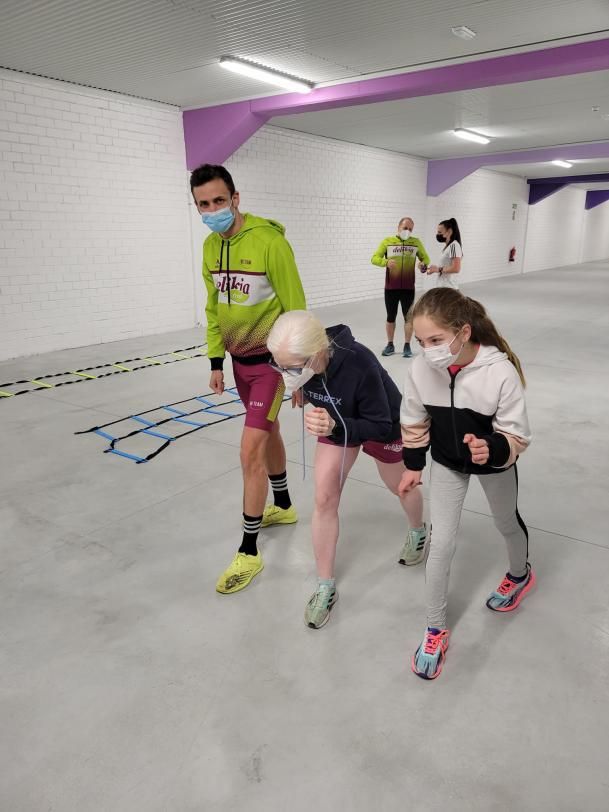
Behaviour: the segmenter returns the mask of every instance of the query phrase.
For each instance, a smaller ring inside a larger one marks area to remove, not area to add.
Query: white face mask
[[[461,347],[455,355],[451,351],[451,346],[459,336],[456,335],[451,342],[426,348],[424,348],[424,357],[428,364],[433,367],[439,369],[446,369],[451,365],[455,364],[464,347],[464,343],[461,343]]]
[[[311,367],[303,366],[298,373],[296,368],[293,370],[282,371],[282,376],[286,390],[286,394],[291,395],[299,389],[311,379],[315,375],[315,371]]]
[[[407,229],[399,232],[399,237],[403,240],[408,240],[411,235],[411,231]]]

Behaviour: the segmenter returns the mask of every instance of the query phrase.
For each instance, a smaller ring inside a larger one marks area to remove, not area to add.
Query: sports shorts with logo
[[[348,443],[347,447],[361,447],[363,451],[374,459],[379,462],[394,464],[399,463],[403,464],[402,452],[403,446],[400,435],[396,439],[385,441],[387,442],[373,441],[365,441],[361,444],[357,443],[353,444]],[[318,442],[326,444],[334,445],[340,448],[343,446],[327,437],[318,437]]]
[[[235,384],[246,411],[245,425],[252,428],[256,428],[266,431],[271,431],[273,424],[277,418],[283,398],[285,389],[282,376],[277,372],[266,362],[249,365],[238,362],[233,357],[232,361]]]

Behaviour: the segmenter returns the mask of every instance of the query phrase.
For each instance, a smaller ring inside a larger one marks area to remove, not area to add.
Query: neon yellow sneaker
[[[256,556],[248,555],[244,553],[237,552],[233,560],[227,569],[220,577],[216,585],[216,589],[219,593],[226,594],[231,594],[240,591],[249,585],[253,578],[265,568],[259,551]]]
[[[270,504],[265,507],[261,526],[262,528],[274,525],[282,525],[296,523],[298,519],[295,509],[293,505],[286,509],[279,508],[273,504]]]

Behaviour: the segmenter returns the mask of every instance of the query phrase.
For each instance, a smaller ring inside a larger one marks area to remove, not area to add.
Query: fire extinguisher
[[[512,247],[509,252],[509,262],[513,262],[515,261],[516,253],[516,248]]]

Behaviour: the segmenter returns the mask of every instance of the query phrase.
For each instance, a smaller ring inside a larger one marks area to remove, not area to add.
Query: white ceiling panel
[[[604,0],[450,0],[354,0],[338,3],[322,0],[100,0],[0,0],[0,66],[189,107],[222,103],[276,92],[267,85],[229,74],[216,66],[220,55],[229,54],[250,58],[323,84],[366,74],[526,46],[574,36],[597,37],[609,29],[609,4]],[[451,35],[451,26],[466,24],[479,34],[468,43]]]
[[[609,174],[609,159],[592,159],[588,160],[580,160],[573,162],[573,167],[569,169],[556,167],[549,162],[530,164],[525,163],[491,167],[493,171],[529,178],[556,178],[576,175]],[[595,183],[587,183],[582,186],[588,189],[597,187]],[[607,188],[608,184],[603,182],[598,188]]]
[[[272,120],[275,125],[335,139],[368,145],[432,159],[476,155],[561,144],[609,140],[609,105],[609,71],[592,73],[405,100],[279,117]],[[492,138],[490,145],[482,146],[457,139],[451,131],[459,127],[476,130]],[[598,112],[591,111],[596,105],[600,108]]]

